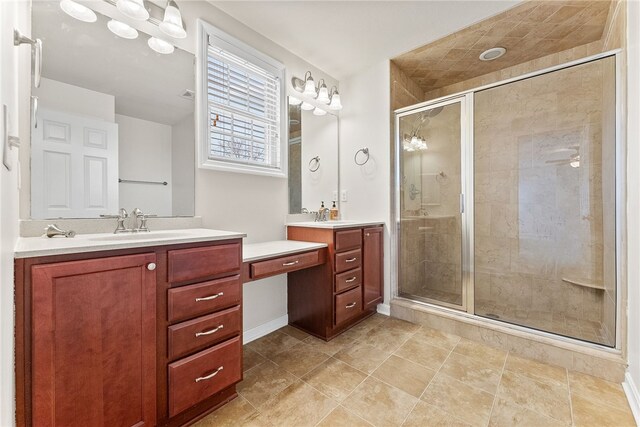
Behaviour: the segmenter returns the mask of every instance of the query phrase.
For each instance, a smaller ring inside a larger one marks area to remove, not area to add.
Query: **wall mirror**
[[[88,23],[77,20],[62,12],[59,1],[35,1],[32,5],[32,36],[43,40],[42,84],[32,92],[38,99],[37,108],[33,109],[30,154],[30,185],[23,185],[23,197],[30,201],[31,218],[91,218],[117,213],[121,206],[129,211],[136,207],[148,214],[162,216],[194,216],[195,127],[194,120],[195,56],[178,48],[169,54],[160,54],[150,49],[147,43],[149,36],[141,32],[135,40],[118,37],[107,28],[110,18],[97,13],[97,22]]]
[[[292,105],[290,96],[289,103],[289,138],[288,142],[289,204],[289,213],[294,214],[301,213],[304,208],[310,211],[317,211],[320,207],[322,201],[329,209],[334,199],[338,207],[339,172],[338,165],[338,117],[330,113],[321,116],[313,114],[313,110],[303,110],[300,105]]]

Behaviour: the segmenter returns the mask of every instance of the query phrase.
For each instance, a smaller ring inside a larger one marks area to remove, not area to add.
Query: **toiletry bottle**
[[[337,202],[333,201],[333,205],[331,209],[330,210],[330,220],[337,220],[339,215],[339,212],[337,206],[336,208],[336,203]]]

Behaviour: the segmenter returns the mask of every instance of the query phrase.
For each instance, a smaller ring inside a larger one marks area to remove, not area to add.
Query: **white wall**
[[[10,172],[0,164],[0,426],[11,426],[15,424],[14,326],[14,276],[13,261],[14,249],[18,234],[18,179],[17,150],[13,149],[11,153],[13,167]],[[0,56],[2,60],[0,66],[0,105],[7,105],[10,115],[9,132],[25,141],[29,139],[29,134],[19,131],[19,116],[18,89],[21,84],[18,80],[18,62],[28,55],[30,49],[25,46],[17,48],[13,46],[13,28],[19,28],[24,34],[30,34],[30,27],[28,21],[28,3],[19,3],[11,1],[1,1],[0,6]]]
[[[118,163],[119,177],[123,179],[168,182],[167,186],[151,184],[125,183],[119,183],[119,205],[130,211],[137,207],[147,214],[162,216],[172,216],[172,158],[172,127],[167,125],[122,115],[116,114],[115,120],[118,125]]]
[[[33,95],[39,96],[39,106],[47,109],[85,116],[89,116],[110,122],[114,122],[115,118],[115,96],[68,84],[54,80],[42,78],[40,88],[33,88]]]
[[[172,178],[172,207],[174,216],[191,216],[194,214],[195,182],[194,170],[195,148],[195,133],[194,116],[192,114],[172,126],[171,166],[172,170],[171,174]]]
[[[390,190],[391,186],[390,157],[391,150],[390,137],[390,74],[388,61],[382,61],[374,66],[342,82],[341,98],[344,106],[340,118],[340,181],[341,190],[348,190],[348,202],[341,202],[342,219],[385,221],[384,248],[384,278],[385,288],[384,303],[388,304],[390,300],[390,284],[391,280],[390,265]],[[364,147],[369,147],[370,160],[363,166],[357,166],[354,162],[354,155],[357,150]]]

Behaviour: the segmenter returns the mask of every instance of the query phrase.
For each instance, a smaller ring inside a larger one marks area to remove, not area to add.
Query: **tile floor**
[[[244,379],[238,386],[239,397],[197,423],[197,427],[230,426],[321,427],[394,426],[616,426],[636,426],[621,386],[586,375],[522,358],[494,348],[414,324],[376,314],[328,343],[288,326],[244,346]]]

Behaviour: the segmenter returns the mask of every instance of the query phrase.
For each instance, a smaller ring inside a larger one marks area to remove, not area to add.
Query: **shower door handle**
[[[462,214],[464,213],[465,205],[464,194],[460,194],[460,213]]]

